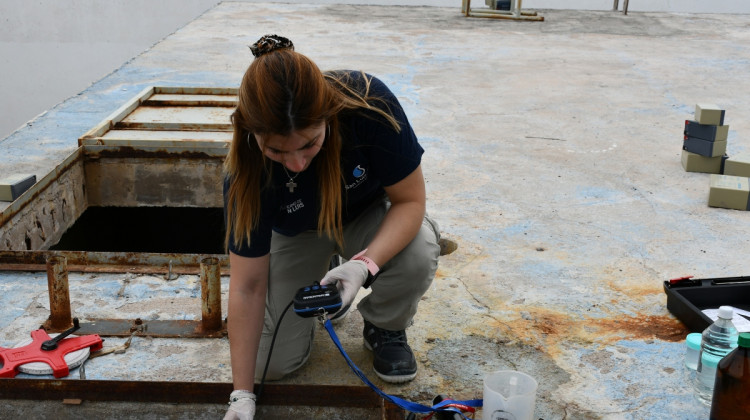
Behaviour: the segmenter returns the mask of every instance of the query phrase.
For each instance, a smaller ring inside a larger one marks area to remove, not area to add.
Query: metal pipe
[[[50,305],[50,314],[48,328],[53,331],[61,331],[69,328],[72,324],[67,266],[67,259],[63,256],[52,256],[47,259],[48,290]]]
[[[125,252],[49,251],[10,251],[0,250],[0,271],[46,271],[46,260],[51,256],[64,256],[67,260],[67,272],[133,273],[154,274],[168,274],[168,265],[172,261],[172,274],[182,275],[186,274],[199,275],[199,262],[210,255],[204,254],[147,253]],[[223,254],[211,254],[210,256],[218,258],[224,275],[228,275],[228,256]]]
[[[3,399],[44,400],[80,399],[90,401],[110,401],[184,403],[225,404],[232,389],[232,383],[216,382],[140,381],[96,380],[83,379],[75,380],[25,379],[5,378],[0,381],[0,393]],[[405,414],[403,409],[385,400],[366,386],[306,385],[282,384],[265,384],[263,396],[258,401],[258,405],[294,407],[349,407],[379,410],[383,420],[404,419]]]
[[[0,383],[3,398],[44,400],[48,399],[77,398],[90,401],[112,401],[225,404],[232,389],[232,383],[216,382],[144,381],[98,380],[3,379]],[[382,399],[369,388],[361,386],[292,385],[274,384],[267,384],[259,404],[292,406],[296,405],[315,406],[376,408],[381,404]]]
[[[221,313],[221,295],[220,272],[220,266],[219,259],[214,257],[209,257],[201,260],[200,267],[202,306],[202,327],[204,331],[216,331],[220,330],[222,326]]]
[[[519,18],[511,14],[507,11],[503,11],[505,13],[500,13],[501,11],[491,10],[474,11],[472,10],[468,16],[470,17],[483,18],[504,19],[508,20],[531,21],[544,21],[544,16],[537,16],[535,12],[530,12],[522,11]]]

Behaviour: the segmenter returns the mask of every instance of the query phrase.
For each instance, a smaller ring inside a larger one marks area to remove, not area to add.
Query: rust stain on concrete
[[[679,321],[668,315],[655,315],[629,316],[618,314],[604,318],[579,318],[575,315],[537,307],[515,306],[516,312],[524,314],[520,318],[489,321],[490,330],[501,332],[510,340],[516,340],[532,346],[554,357],[560,355],[563,349],[574,343],[584,346],[603,346],[610,345],[622,340],[658,340],[670,342],[680,342],[690,331]]]
[[[599,320],[594,324],[604,332],[610,331],[625,333],[625,338],[638,340],[649,339],[657,339],[669,342],[679,342],[685,338],[689,331],[681,322],[668,315],[648,315],[635,317],[629,316],[621,316],[617,318],[610,318]]]

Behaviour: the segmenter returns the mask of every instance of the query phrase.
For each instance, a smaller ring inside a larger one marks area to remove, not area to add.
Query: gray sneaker
[[[402,383],[410,381],[415,378],[417,370],[417,364],[415,358],[411,349],[407,342],[407,338],[404,330],[392,331],[379,328],[365,320],[363,333],[365,347],[374,352],[373,368],[377,375],[386,382],[393,383]]]

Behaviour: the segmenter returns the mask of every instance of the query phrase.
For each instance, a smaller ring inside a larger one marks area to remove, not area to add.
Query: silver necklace
[[[299,172],[294,175],[294,177],[290,176],[289,173],[284,165],[282,163],[282,168],[283,168],[287,176],[288,178],[289,176],[289,181],[285,184],[287,188],[288,188],[290,193],[293,193],[295,188],[299,185],[293,181],[297,178],[296,177],[300,174]]]

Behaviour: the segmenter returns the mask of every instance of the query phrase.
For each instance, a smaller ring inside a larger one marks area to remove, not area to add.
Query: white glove
[[[230,395],[230,406],[223,420],[253,420],[255,412],[256,395],[246,390],[235,390]]]
[[[342,300],[342,308],[351,305],[358,292],[368,278],[369,272],[367,266],[363,261],[357,260],[350,260],[342,264],[327,272],[319,284],[326,285],[335,284]]]

